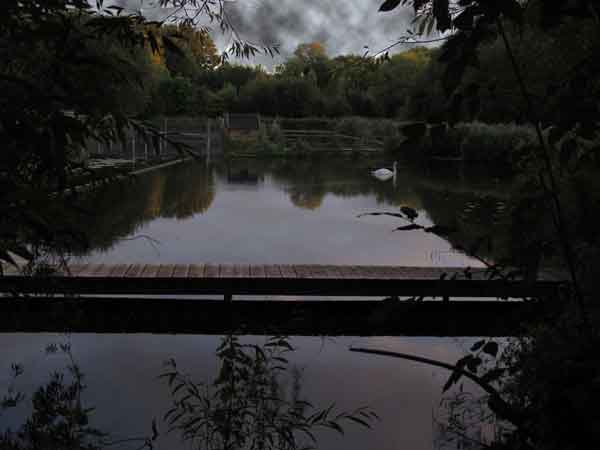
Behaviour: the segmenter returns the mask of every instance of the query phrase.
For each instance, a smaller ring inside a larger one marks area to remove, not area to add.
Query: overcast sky
[[[281,56],[275,58],[259,57],[249,63],[271,66],[278,63],[290,55],[299,43],[318,41],[324,44],[330,56],[349,53],[362,54],[366,45],[373,52],[387,46],[405,33],[413,17],[412,7],[400,7],[390,13],[378,13],[378,7],[383,0],[238,0],[227,2],[227,8],[232,19],[243,38],[261,44],[280,44]],[[167,13],[156,9],[157,0],[105,0],[105,5],[115,3],[130,9],[142,9],[146,16],[157,18]],[[229,35],[223,35],[216,27],[212,35],[220,51],[226,48],[229,41]],[[407,49],[406,46],[397,50]]]

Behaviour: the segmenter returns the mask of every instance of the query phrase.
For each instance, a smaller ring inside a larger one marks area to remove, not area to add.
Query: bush
[[[515,165],[518,161],[517,153],[519,149],[525,146],[533,146],[537,143],[535,133],[532,128],[513,124],[487,124],[479,122],[472,122],[455,125],[455,131],[460,141],[460,149],[466,162],[487,162],[506,165]]]
[[[270,125],[265,125],[266,133],[267,138],[272,142],[282,145],[282,147],[285,142],[285,138],[281,127],[278,121],[274,120]]]
[[[322,97],[320,106],[322,114],[328,117],[337,117],[350,115],[352,112],[352,108],[348,101],[342,95],[334,95]]]
[[[371,120],[365,118],[353,116],[354,117],[349,117],[343,118],[336,123],[335,127],[335,131],[339,133],[354,136],[370,136],[371,132],[370,127]]]

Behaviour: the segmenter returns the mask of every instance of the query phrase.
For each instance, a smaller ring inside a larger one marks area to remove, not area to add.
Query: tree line
[[[257,113],[270,116],[297,117],[334,117],[349,116],[382,117],[433,122],[479,121],[488,123],[511,122],[526,122],[525,106],[500,36],[493,36],[478,46],[478,62],[468,65],[452,91],[448,91],[450,61],[446,56],[448,47],[432,48],[417,46],[390,56],[348,55],[330,56],[321,42],[300,43],[293,54],[270,70],[260,65],[242,65],[223,60],[210,35],[204,30],[185,24],[157,27],[158,45],[138,48],[132,60],[143,77],[143,92],[123,100],[141,116],[170,115],[202,115],[217,116],[224,112]],[[568,102],[565,110],[565,99],[576,97],[581,102],[577,109],[593,107],[593,100],[582,94],[595,86],[565,85],[560,81],[569,78],[577,63],[583,58],[591,58],[600,48],[600,41],[592,25],[579,26],[573,23],[561,25],[561,34],[571,38],[557,41],[553,33],[539,26],[534,8],[528,8],[522,28],[510,30],[509,38],[541,117],[549,123],[559,116],[580,115],[581,111],[573,111],[575,102]]]

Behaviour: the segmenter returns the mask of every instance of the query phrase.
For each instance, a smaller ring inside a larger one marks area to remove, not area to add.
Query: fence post
[[[167,138],[168,130],[168,118],[165,117],[164,120],[164,127],[162,144],[163,146],[163,153],[166,152],[167,148],[167,144],[165,140]]]
[[[135,165],[136,159],[136,149],[135,147],[136,145],[135,132],[132,136],[132,159],[133,165]]]
[[[206,137],[207,135],[206,142],[206,159],[207,163],[210,163],[211,143],[211,119],[207,117],[206,130]]]

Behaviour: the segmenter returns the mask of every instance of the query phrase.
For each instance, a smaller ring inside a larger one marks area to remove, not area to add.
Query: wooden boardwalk
[[[561,284],[560,279],[547,273],[536,282],[495,280],[489,279],[484,269],[472,269],[466,274],[464,268],[433,268],[382,266],[193,264],[186,265],[117,264],[71,265],[65,272],[45,277],[29,277],[15,273],[0,277],[0,293],[5,293],[0,302],[0,332],[182,333],[201,334],[243,333],[248,334],[331,335],[492,336],[503,336],[517,333],[523,321],[547,313],[555,302],[462,301],[452,297],[518,297],[551,299]],[[313,296],[316,300],[304,301],[275,299],[261,300],[235,300],[235,295]],[[398,301],[396,297],[437,297],[448,301]],[[216,295],[230,301],[221,301],[185,298],[180,295]],[[391,298],[383,301],[348,299],[355,297]],[[334,301],[318,298],[326,296],[340,297]]]
[[[216,264],[165,264],[161,265],[145,264],[85,264],[69,266],[67,270],[49,277],[30,277],[17,275],[0,277],[0,292],[97,294],[222,295],[229,299],[234,295],[285,295],[308,296],[399,296],[454,297],[534,297],[551,294],[557,287],[560,281],[556,276],[544,272],[537,281],[490,279],[485,269],[472,269],[444,267],[427,268],[423,267],[373,266]]]

